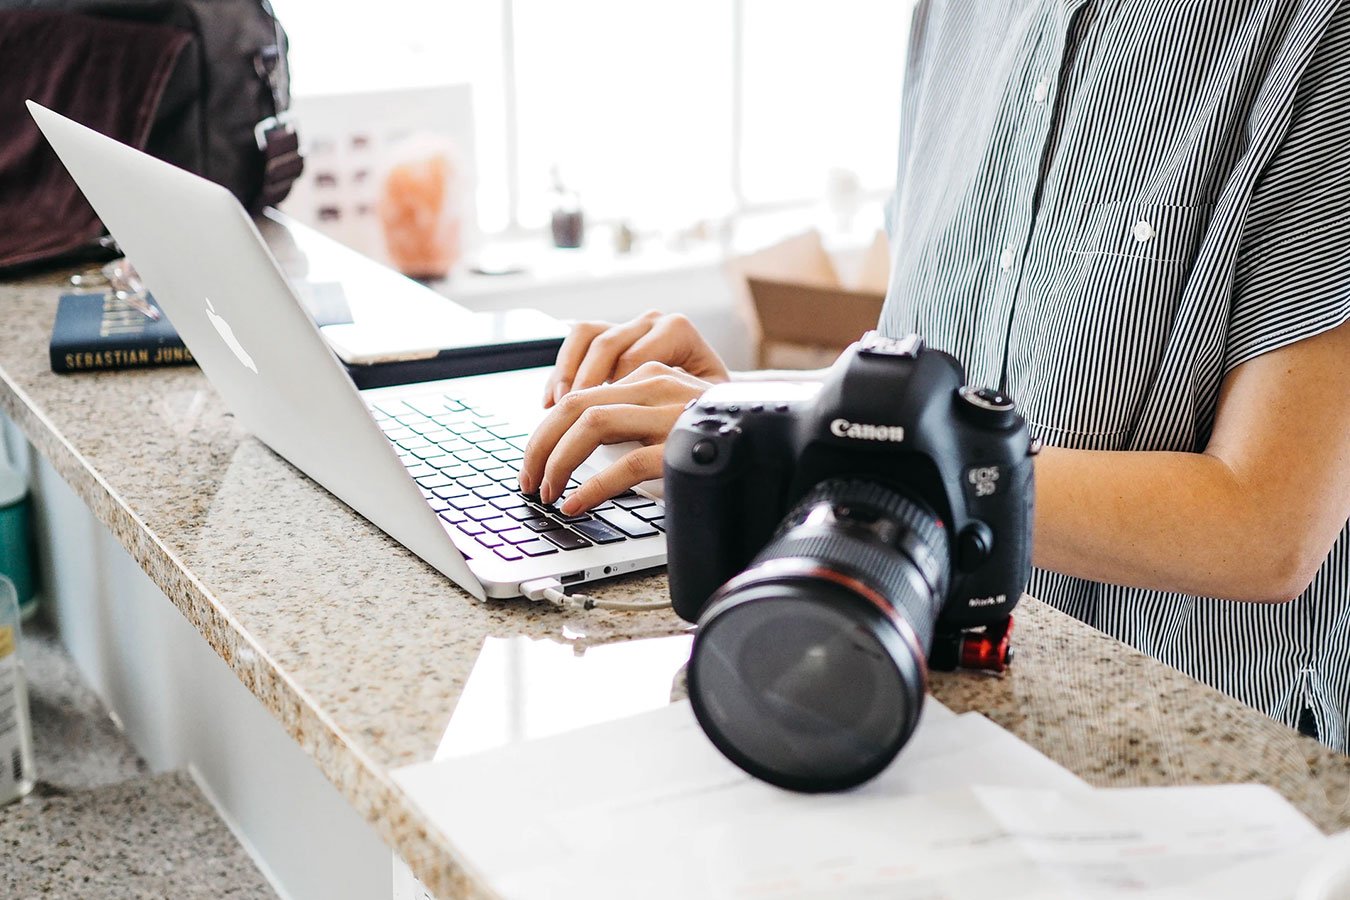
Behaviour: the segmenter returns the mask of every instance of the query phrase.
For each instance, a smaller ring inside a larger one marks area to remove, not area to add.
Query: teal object
[[[12,581],[17,593],[21,616],[26,619],[36,610],[37,599],[33,558],[33,537],[31,503],[24,477],[0,461],[0,574]]]

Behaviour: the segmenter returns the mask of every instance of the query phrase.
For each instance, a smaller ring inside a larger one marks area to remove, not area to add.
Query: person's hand
[[[546,504],[558,500],[573,471],[601,445],[629,441],[640,441],[644,446],[630,452],[573,491],[560,506],[565,515],[578,513],[643,481],[661,477],[665,440],[684,408],[711,386],[710,382],[663,363],[648,361],[614,383],[574,390],[562,397],[532,434],[526,447],[519,478],[520,489],[526,493],[536,492]]]
[[[654,361],[678,368],[698,379],[711,383],[719,383],[729,380],[728,370],[718,355],[685,316],[650,311],[626,323],[586,322],[575,325],[560,349],[555,367],[546,385],[543,401],[545,408],[553,406],[569,393],[620,380],[633,373],[644,363]]]

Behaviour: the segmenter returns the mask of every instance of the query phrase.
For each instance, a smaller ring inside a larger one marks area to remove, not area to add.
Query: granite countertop
[[[519,601],[478,603],[242,431],[196,368],[59,376],[50,372],[46,348],[63,273],[0,285],[0,405],[244,683],[270,710],[340,791],[433,891],[449,897],[487,892],[472,876],[472,866],[435,830],[390,776],[395,768],[433,758],[480,651],[490,638],[608,641],[682,632],[685,626],[669,611],[637,613],[564,612]],[[936,675],[933,694],[956,711],[979,710],[1093,784],[1105,786],[1260,781],[1276,787],[1326,831],[1350,828],[1350,757],[1342,757],[1030,598],[1017,611],[1015,664],[1009,676]],[[588,592],[615,599],[664,597],[663,573],[596,584]]]

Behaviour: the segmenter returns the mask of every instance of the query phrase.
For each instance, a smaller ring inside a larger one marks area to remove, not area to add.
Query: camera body
[[[747,568],[777,533],[785,515],[819,484],[835,477],[874,483],[895,491],[930,511],[946,538],[935,545],[947,548],[945,595],[935,629],[940,636],[1007,621],[1029,578],[1034,444],[1012,401],[998,390],[967,387],[962,365],[949,354],[925,347],[917,335],[893,340],[871,333],[842,356],[822,385],[743,382],[714,386],[682,414],[668,440],[665,457],[666,515],[670,591],[675,612],[696,622],[720,587]],[[951,668],[960,660],[934,660],[933,668]]]

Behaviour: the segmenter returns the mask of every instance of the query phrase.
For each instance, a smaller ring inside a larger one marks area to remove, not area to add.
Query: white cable
[[[585,610],[600,609],[611,611],[647,611],[667,608],[671,605],[669,601],[630,601],[608,600],[583,594],[568,595],[563,590],[559,580],[552,578],[543,578],[521,583],[520,588],[521,593],[533,602],[546,601],[560,608]]]

